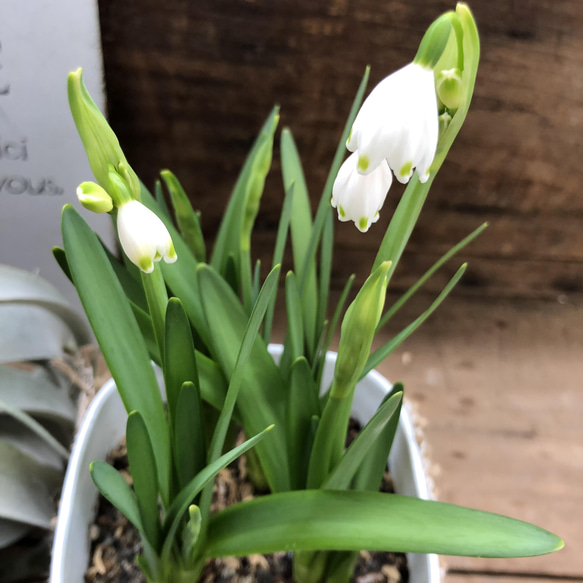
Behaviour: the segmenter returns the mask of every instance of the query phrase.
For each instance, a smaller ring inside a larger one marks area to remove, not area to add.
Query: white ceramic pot
[[[98,493],[89,475],[89,464],[95,460],[103,460],[124,436],[127,416],[114,382],[110,380],[101,389],[91,404],[75,440],[64,482],[53,546],[50,583],[81,583],[89,560],[88,528],[94,519]],[[414,434],[413,426],[407,410],[403,407],[389,462],[396,491],[401,494],[427,499],[429,495],[420,452]],[[390,382],[373,370],[357,387],[352,412],[355,419],[365,424],[372,416],[383,398],[391,388]],[[438,556],[408,554],[409,583],[440,583]],[[331,381],[336,357],[336,353],[328,353],[323,378],[322,386],[327,387]],[[270,345],[270,353],[278,360],[282,349],[281,345]]]

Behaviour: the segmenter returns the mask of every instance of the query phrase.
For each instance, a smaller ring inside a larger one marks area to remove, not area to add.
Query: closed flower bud
[[[392,175],[388,165],[384,159],[371,173],[364,175],[359,173],[357,169],[358,159],[358,153],[352,153],[342,165],[334,182],[331,202],[332,206],[337,209],[339,220],[344,221],[352,220],[361,232],[365,232],[369,229],[370,225],[378,220],[380,211],[392,182]]]
[[[439,73],[436,77],[436,88],[437,94],[442,103],[450,110],[456,110],[459,106],[461,102],[463,92],[462,81],[462,77],[461,72],[455,68],[454,69],[444,70]]]
[[[145,273],[151,273],[154,268],[154,263],[163,259],[167,263],[172,263],[176,261],[177,257],[169,232],[159,217],[138,201],[133,200],[119,206],[117,216],[117,224],[119,239],[123,249],[128,258]]]
[[[140,199],[140,184],[136,174],[129,166],[121,148],[118,140],[105,118],[89,94],[82,79],[82,68],[69,74],[67,88],[70,109],[78,132],[81,139],[92,171],[98,183],[104,188],[108,188],[108,165],[112,164],[115,169],[122,173],[130,185],[134,198]]]
[[[105,213],[110,212],[113,208],[113,203],[112,199],[106,191],[99,185],[93,182],[83,182],[77,187],[76,194],[82,206],[91,211],[97,213]]]
[[[384,305],[388,280],[388,274],[391,264],[390,260],[381,264],[368,278],[345,314],[341,328],[341,335],[334,374],[334,381],[331,396],[337,398],[343,398],[353,389],[361,374],[368,359],[376,328],[380,319]]]

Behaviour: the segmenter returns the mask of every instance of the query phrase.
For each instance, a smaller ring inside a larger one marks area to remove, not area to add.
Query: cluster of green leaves
[[[554,535],[519,521],[449,505],[377,493],[400,415],[403,387],[398,383],[349,447],[343,449],[355,383],[400,344],[437,308],[464,272],[464,265],[426,311],[387,343],[370,354],[372,337],[431,275],[482,230],[482,226],[442,258],[380,318],[386,287],[413,230],[432,180],[465,117],[477,68],[478,48],[474,22],[466,8],[457,7],[465,41],[467,99],[443,136],[431,180],[426,185],[413,178],[392,218],[367,281],[345,313],[345,305],[354,278],[349,279],[336,306],[329,306],[333,243],[333,216],[329,203],[333,182],[344,156],[344,145],[365,91],[369,71],[364,76],[345,127],[314,217],[298,151],[288,128],[281,133],[280,152],[285,196],[269,275],[262,284],[260,264],[252,262],[251,235],[271,162],[278,117],[277,107],[269,115],[250,152],[229,201],[209,261],[200,221],[174,174],[163,171],[178,229],[174,225],[159,183],[154,197],[143,187],[140,200],[162,219],[171,234],[179,260],[173,264],[158,263],[152,275],[141,274],[127,260],[122,264],[113,257],[72,207],[65,207],[62,218],[64,249],[55,249],[57,258],[74,283],[129,414],[127,428],[128,455],[134,482],[134,492],[113,468],[95,461],[91,471],[98,488],[137,526],[144,542],[143,569],[150,581],[192,581],[208,557],[294,549],[294,571],[298,582],[347,581],[358,550],[369,549],[488,556],[522,556],[553,551],[562,544]],[[255,481],[264,483],[270,494],[210,515],[212,481],[217,472],[250,447]],[[290,234],[293,266],[285,278],[285,305],[288,327],[281,357],[277,364],[268,351],[283,254]],[[320,393],[325,354],[341,319],[343,323],[335,380],[329,392]],[[250,439],[229,451],[229,427],[236,420]],[[162,366],[167,396],[167,414],[149,360]],[[365,316],[367,325],[356,346],[351,337]]]

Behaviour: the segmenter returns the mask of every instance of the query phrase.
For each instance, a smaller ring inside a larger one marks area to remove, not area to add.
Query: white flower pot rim
[[[88,409],[74,443],[64,482],[53,546],[51,569],[49,583],[71,583],[82,582],[89,558],[88,528],[93,521],[98,493],[89,476],[89,462],[99,459],[103,460],[124,436],[127,416],[114,382],[110,380],[100,390]],[[415,437],[414,427],[405,406],[402,411],[397,432],[389,461],[394,485],[398,493],[426,499],[430,498],[420,452]],[[374,370],[357,387],[352,413],[360,422],[367,422],[392,386],[385,378]],[[440,569],[437,555],[408,555],[410,583],[440,583]],[[328,352],[322,386],[326,387],[331,379],[336,353]],[[282,345],[269,345],[270,352],[277,360],[281,354]]]

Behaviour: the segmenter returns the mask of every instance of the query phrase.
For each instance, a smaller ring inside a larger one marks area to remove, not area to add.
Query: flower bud
[[[437,94],[442,103],[450,110],[456,110],[461,103],[463,91],[462,80],[462,73],[456,68],[446,70],[442,70],[436,77],[436,88]]]
[[[82,183],[77,187],[76,194],[82,206],[91,211],[97,213],[105,213],[110,212],[113,208],[113,200],[105,190],[96,183],[87,181]]]
[[[104,188],[108,188],[108,165],[112,164],[126,179],[130,186],[134,197],[139,199],[140,193],[140,186],[138,178],[128,165],[118,140],[105,118],[94,102],[86,88],[82,78],[82,68],[69,74],[67,87],[69,104],[74,121],[81,139],[92,171],[98,183]]]
[[[452,118],[450,114],[446,111],[444,113],[439,116],[439,135],[441,136],[447,129],[452,120]]]
[[[389,271],[391,264],[390,260],[381,264],[368,278],[345,314],[341,328],[341,335],[334,373],[334,382],[332,387],[331,396],[337,398],[344,398],[353,389],[361,374],[367,361],[374,336],[384,305]]]

